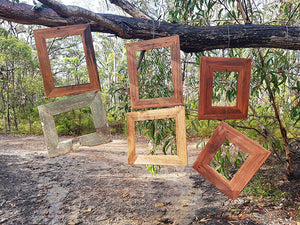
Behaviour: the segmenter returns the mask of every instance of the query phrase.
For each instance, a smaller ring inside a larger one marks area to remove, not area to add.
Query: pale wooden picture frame
[[[198,120],[212,120],[235,119],[247,119],[248,117],[249,92],[250,90],[251,66],[251,59],[237,58],[213,57],[201,57],[200,79],[199,90],[199,97]],[[213,84],[213,80],[214,72],[238,72],[237,91],[236,106],[212,106]]]
[[[127,123],[128,145],[128,163],[131,164],[162,165],[168,165],[187,166],[188,164],[187,146],[186,137],[185,107],[176,107],[174,108],[160,109],[144,111],[133,112],[127,113]],[[177,151],[177,155],[136,155],[135,136],[135,122],[138,121],[148,120],[163,119],[167,118],[175,118],[176,124],[176,137]]]
[[[65,154],[81,146],[92,146],[107,143],[111,141],[111,135],[104,107],[102,101],[101,94],[99,91],[95,91],[69,97],[69,98],[54,102],[39,106],[38,108],[43,130],[45,141],[47,147],[48,153],[50,157],[54,157]],[[67,140],[65,141],[59,142],[58,136],[54,119],[54,116],[60,114],[68,112],[74,110],[86,107],[88,106],[91,108],[91,112],[93,117],[96,132]]]
[[[131,105],[132,109],[140,109],[160,107],[171,107],[176,106],[183,105],[183,100],[182,77],[181,67],[180,50],[180,46],[179,37],[177,34],[176,36],[166,37],[126,44],[127,55],[128,69],[130,88]],[[165,97],[148,99],[140,99],[139,94],[138,74],[136,54],[137,51],[147,50],[157,48],[162,48],[164,47],[170,47],[171,55],[171,69],[172,75],[173,89],[174,95],[169,97]]]
[[[221,123],[203,149],[194,163],[193,168],[214,185],[227,196],[232,199],[236,198],[258,170],[269,156],[270,152],[262,147],[257,143],[233,128],[229,125],[222,121]],[[248,154],[249,156],[230,181],[229,181],[209,165],[212,160],[219,149],[225,141],[227,140],[235,145]]]
[[[97,90],[101,90],[100,85],[96,62],[93,44],[92,40],[91,29],[89,24],[82,24],[78,25],[64,26],[37,30],[34,30],[34,34],[36,45],[40,66],[41,74],[42,74],[45,92],[47,98],[79,94]],[[88,72],[89,78],[90,83],[85,84],[65,86],[59,87],[55,87],[51,67],[47,47],[46,43],[46,39],[60,37],[66,37],[73,36],[76,35],[80,35],[82,38]]]

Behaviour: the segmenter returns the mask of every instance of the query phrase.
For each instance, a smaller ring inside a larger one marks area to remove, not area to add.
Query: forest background
[[[300,57],[299,50],[285,50],[283,45],[283,49],[257,48],[239,48],[207,51],[196,53],[187,53],[181,52],[184,102],[186,107],[187,133],[189,137],[210,138],[220,121],[201,121],[197,119],[200,66],[200,56],[207,56],[252,58],[252,68],[249,107],[249,116],[247,120],[226,120],[229,124],[271,151],[278,161],[284,164],[282,154],[290,151],[291,143],[299,142],[300,132],[300,109],[299,105],[300,83]],[[6,134],[42,134],[42,129],[37,107],[63,98],[46,99],[35,46],[33,30],[45,27],[23,25],[2,20],[0,30],[0,132]],[[300,26],[300,5],[297,0],[269,1],[237,1],[233,0],[221,1],[204,0],[198,1],[186,1],[150,0],[148,1],[132,1],[135,5],[157,20],[196,26],[212,26],[247,23],[275,25]],[[129,84],[127,68],[126,43],[138,41],[121,39],[111,35],[100,33],[93,33],[93,39],[103,100],[105,105],[110,128],[113,134],[126,134],[126,113],[131,111],[129,91]],[[56,86],[80,84],[88,82],[87,70],[80,38],[76,36],[60,39],[50,39],[47,43],[52,70]],[[148,51],[139,67],[140,77],[140,97],[149,98],[172,95],[169,53],[167,49]],[[174,120],[167,123],[163,121],[153,122],[146,121],[138,125],[139,135],[148,136],[152,145],[152,150],[165,152],[174,150],[176,145],[172,131],[174,126]],[[56,116],[55,119],[59,135],[80,135],[93,132],[94,127],[89,107]],[[213,98],[217,104],[228,105],[234,104],[236,96],[236,73],[219,73],[214,79],[214,85]],[[82,7],[95,9],[99,12],[112,12],[119,15],[125,12],[104,1],[96,1],[87,3],[83,1],[73,1],[69,3],[64,1],[65,4],[83,4]],[[45,7],[39,3],[36,8]]]

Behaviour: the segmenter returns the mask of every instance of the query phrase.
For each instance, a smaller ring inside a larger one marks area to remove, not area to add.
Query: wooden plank
[[[127,113],[127,123],[128,145],[128,164],[141,164],[164,165],[170,165],[187,166],[188,164],[186,134],[185,111],[185,107],[178,107],[174,108],[162,109],[135,112]],[[166,118],[175,118],[176,124],[176,137],[177,151],[177,155],[136,155],[135,136],[135,121],[151,120],[160,119],[164,119]]]
[[[200,79],[199,90],[199,97],[198,120],[213,120],[236,119],[247,119],[248,117],[249,92],[250,90],[251,66],[251,59],[234,58],[212,57],[201,57]],[[212,106],[213,84],[213,77],[214,73],[219,71],[230,72],[238,72],[237,91],[236,106]]]
[[[90,93],[75,95],[76,96],[71,96],[65,99],[39,106],[39,108],[42,108],[52,115],[56,115],[68,112],[74,110],[86,107],[91,105],[91,103],[94,99],[96,94],[96,92],[88,92]]]
[[[270,152],[265,149],[255,142],[230,126],[222,121],[194,163],[193,168],[197,171],[214,185],[226,195],[232,199],[235,199],[270,155]],[[249,154],[247,159],[239,169],[231,180],[229,181],[209,165],[211,161],[225,140],[229,141],[238,147],[242,150]]]
[[[132,109],[139,109],[161,107],[171,107],[181,105],[183,105],[182,75],[181,69],[180,50],[179,35],[176,36],[168,37],[132,43],[126,45],[128,69],[130,88],[131,103]],[[171,53],[171,67],[173,87],[173,91],[174,95],[170,97],[164,97],[148,99],[139,99],[139,91],[138,76],[136,55],[136,51],[146,50],[150,49],[159,48],[163,47],[170,47]]]
[[[91,32],[89,24],[83,24],[79,25],[65,26],[60,27],[50,28],[38,30],[34,30],[34,34],[36,45],[40,66],[41,72],[43,79],[44,87],[47,99],[48,98],[71,95],[84,93],[97,90],[101,90],[100,85],[95,56],[92,40]],[[54,84],[48,52],[46,43],[46,39],[50,38],[74,36],[75,35],[81,35],[83,44],[89,77],[90,83],[87,84],[73,85],[61,87],[55,87]]]

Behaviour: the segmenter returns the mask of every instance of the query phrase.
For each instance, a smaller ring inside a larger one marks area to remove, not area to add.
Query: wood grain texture
[[[174,106],[183,105],[182,75],[181,69],[180,50],[179,35],[175,36],[144,41],[126,44],[127,55],[128,69],[130,88],[131,103],[132,109],[139,109],[161,107],[170,107]],[[166,97],[147,99],[140,99],[139,96],[138,73],[136,55],[137,51],[147,50],[157,48],[162,48],[164,47],[170,47],[171,53],[171,69],[172,75],[173,89],[174,95],[170,97]]]
[[[201,57],[200,81],[199,88],[199,97],[198,120],[212,120],[235,119],[248,119],[248,113],[249,93],[250,89],[251,67],[251,59],[234,58],[212,57]],[[230,72],[238,72],[237,91],[236,106],[212,106],[213,84],[213,79],[214,73],[219,71]]]
[[[186,134],[185,107],[177,107],[175,108],[161,109],[135,112],[127,113],[127,123],[128,145],[128,164],[138,164],[161,165],[170,165],[187,166],[188,164]],[[161,119],[165,119],[167,118],[175,118],[176,124],[176,137],[177,151],[177,155],[136,155],[135,136],[135,121],[152,120]]]
[[[88,24],[80,24],[82,25],[77,25],[61,27],[50,28],[38,30],[34,30],[34,34],[41,72],[43,80],[46,96],[48,98],[78,94],[84,93],[101,89],[100,86],[99,78],[97,69],[95,56],[90,27]],[[87,84],[73,85],[61,87],[55,87],[54,84],[51,68],[47,47],[46,43],[46,39],[60,37],[67,37],[75,35],[80,35],[82,39],[85,55],[89,77],[90,83]]]
[[[101,93],[99,91],[95,91],[69,97],[69,98],[54,102],[39,106],[38,108],[39,112],[48,153],[50,157],[54,157],[65,154],[77,148],[82,145],[89,146],[97,145],[106,143],[111,141],[111,135],[109,130],[108,123],[101,97]],[[71,139],[61,142],[58,141],[58,136],[54,120],[54,116],[59,114],[86,107],[90,105],[92,116],[93,114],[94,125],[96,129],[96,132]]]
[[[197,171],[231,199],[235,199],[270,155],[270,152],[265,149],[255,142],[230,126],[222,121],[194,163],[193,168]],[[209,165],[211,161],[225,140],[227,140],[232,143],[238,147],[242,150],[249,154],[247,159],[239,169],[231,180],[229,181]]]

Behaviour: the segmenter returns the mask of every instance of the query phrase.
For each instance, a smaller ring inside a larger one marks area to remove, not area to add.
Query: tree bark
[[[0,18],[6,20],[23,24],[42,25],[50,27],[57,26],[62,26],[87,23],[91,23],[92,31],[97,32],[109,33],[114,34],[124,39],[150,39],[175,35],[180,35],[180,40],[181,50],[188,52],[200,52],[206,50],[233,48],[256,48],[260,47],[271,48],[278,48],[296,50],[300,50],[300,27],[279,26],[265,25],[229,25],[204,27],[183,25],[164,22],[140,18],[127,17],[108,14],[98,14],[102,17],[110,21],[122,30],[122,32],[117,32],[85,18],[74,16],[64,17],[59,15],[50,8],[41,8],[33,11],[33,6],[27,4],[17,3],[13,3],[7,0],[0,0]]]

